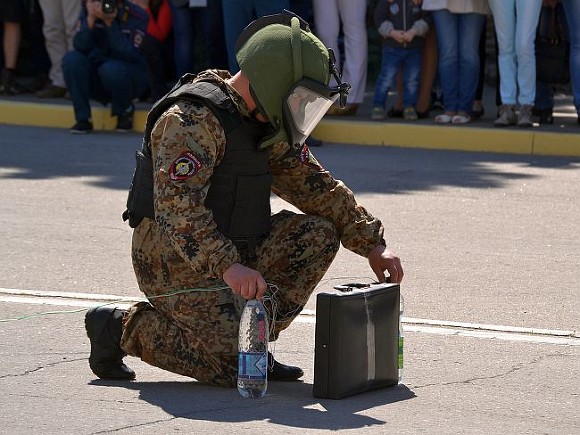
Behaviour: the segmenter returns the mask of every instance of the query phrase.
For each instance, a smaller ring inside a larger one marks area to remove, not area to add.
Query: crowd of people
[[[39,98],[71,98],[76,120],[71,133],[85,133],[92,130],[90,100],[111,104],[111,114],[117,117],[117,131],[130,131],[133,127],[134,102],[139,100],[153,103],[163,96],[185,73],[196,73],[207,68],[226,69],[233,73],[239,70],[235,55],[235,42],[242,30],[255,18],[290,9],[309,22],[315,34],[336,53],[342,76],[352,87],[345,107],[331,106],[326,116],[355,116],[364,99],[369,62],[369,43],[380,47],[381,63],[374,87],[371,118],[378,121],[388,118],[402,118],[409,121],[431,117],[439,124],[465,124],[483,116],[482,92],[485,75],[486,45],[489,29],[493,30],[497,56],[497,116],[493,125],[531,127],[533,115],[542,123],[553,123],[553,85],[537,76],[536,42],[542,16],[555,12],[556,19],[542,19],[550,26],[557,22],[569,51],[569,79],[576,109],[580,113],[580,27],[573,25],[580,21],[580,3],[574,0],[251,0],[236,2],[221,0],[8,0],[0,10],[2,45],[0,94],[12,95],[26,90],[18,84],[17,63],[22,35],[25,29],[32,39],[31,55],[39,78],[32,89]],[[392,107],[386,107],[388,94],[395,91],[398,97]],[[438,98],[435,89],[441,90]]]

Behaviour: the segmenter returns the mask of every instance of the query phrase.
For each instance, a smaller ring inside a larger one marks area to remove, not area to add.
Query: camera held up
[[[102,0],[102,12],[105,14],[110,14],[116,11],[116,0]]]

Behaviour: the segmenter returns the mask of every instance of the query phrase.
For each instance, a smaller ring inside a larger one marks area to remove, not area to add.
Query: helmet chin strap
[[[251,112],[250,115],[252,118],[262,122],[266,122],[270,121],[265,111],[261,105],[251,85],[248,81],[249,91],[253,101],[256,106]],[[257,115],[261,115],[263,119],[259,119]]]

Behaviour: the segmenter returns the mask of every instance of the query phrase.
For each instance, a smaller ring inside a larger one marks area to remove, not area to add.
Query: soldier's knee
[[[327,250],[332,252],[337,253],[340,247],[340,238],[336,226],[328,219],[319,217],[315,217],[315,227],[313,230],[316,234],[316,239],[323,243],[319,245],[321,249]]]

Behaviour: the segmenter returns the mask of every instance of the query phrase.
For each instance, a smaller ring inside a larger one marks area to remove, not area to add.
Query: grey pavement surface
[[[133,167],[134,152],[140,145],[140,134],[101,133],[78,137],[59,129],[0,126],[0,311],[0,434],[182,433],[313,433],[340,432],[378,434],[580,434],[580,159],[537,157],[328,144],[313,150],[323,165],[352,188],[362,204],[385,221],[387,244],[401,255],[406,274],[402,287],[405,298],[406,367],[403,385],[335,401],[312,398],[314,322],[305,316],[294,323],[273,348],[280,361],[301,365],[306,370],[303,383],[272,383],[265,398],[258,400],[241,399],[236,391],[199,385],[195,381],[151,367],[132,357],[126,360],[139,376],[135,382],[97,381],[88,368],[89,344],[83,329],[83,312],[74,303],[74,292],[139,297],[129,255],[131,230],[120,220]],[[373,278],[365,259],[342,249],[317,291],[325,291],[335,284]],[[42,298],[9,299],[7,289],[71,294],[61,305],[41,305]],[[496,325],[492,334],[477,334],[480,325]],[[10,321],[3,320],[49,311],[58,313]],[[273,201],[274,209],[289,208],[278,199]],[[315,310],[314,295],[306,307]]]

